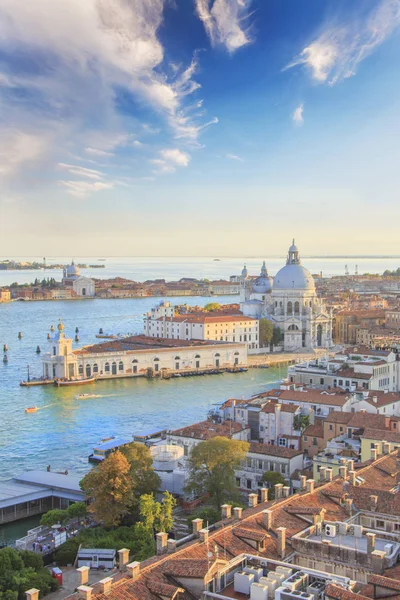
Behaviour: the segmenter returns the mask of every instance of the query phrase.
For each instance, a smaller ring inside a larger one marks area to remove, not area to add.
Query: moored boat
[[[81,379],[65,380],[59,379],[55,381],[55,384],[60,387],[65,386],[83,385],[91,383],[95,383],[96,379],[95,377],[89,377],[91,378]]]

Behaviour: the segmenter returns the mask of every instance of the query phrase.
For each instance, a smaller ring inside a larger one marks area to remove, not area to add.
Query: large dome
[[[79,277],[80,275],[80,271],[79,267],[75,266],[74,261],[72,261],[71,265],[68,267],[67,272],[67,276],[70,277]]]
[[[269,277],[266,267],[265,261],[264,260],[261,270],[260,276],[253,281],[252,288],[252,292],[262,294],[270,292],[272,288],[272,278]]]
[[[292,245],[289,249],[287,261],[286,265],[275,275],[273,286],[273,290],[298,290],[315,291],[315,286],[313,278],[310,272],[301,265],[298,248],[297,248],[294,239]]]
[[[273,290],[306,290],[313,291],[315,290],[315,286],[313,278],[310,272],[302,266],[297,264],[290,264],[285,266],[278,272],[274,278],[273,286]]]

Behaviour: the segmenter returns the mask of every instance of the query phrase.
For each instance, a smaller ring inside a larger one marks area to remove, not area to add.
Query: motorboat
[[[25,409],[25,412],[28,413],[36,413],[38,411],[38,407],[34,406],[33,407],[29,407]]]
[[[76,401],[77,400],[84,399],[98,398],[101,397],[100,395],[91,393],[87,393],[83,394],[79,394],[75,396]]]

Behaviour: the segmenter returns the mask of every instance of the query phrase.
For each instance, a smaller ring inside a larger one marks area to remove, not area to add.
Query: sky
[[[303,254],[399,254],[400,89],[400,0],[166,0],[2,0],[0,7],[0,257],[58,254],[80,256],[230,256],[284,254],[293,236]]]

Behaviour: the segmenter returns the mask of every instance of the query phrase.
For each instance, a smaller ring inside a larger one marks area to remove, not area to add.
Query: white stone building
[[[72,339],[65,336],[64,326],[60,321],[58,331],[49,341],[50,349],[43,357],[43,376],[47,379],[82,379],[93,377],[100,379],[107,379],[120,377],[157,376],[165,371],[176,371],[181,373],[198,370],[220,369],[247,366],[247,348],[245,343],[228,343],[215,341],[155,339],[143,336],[133,336],[84,347],[76,350],[72,350]]]
[[[242,270],[241,283],[241,309],[244,314],[257,318],[268,318],[283,334],[285,351],[311,350],[318,347],[328,348],[332,346],[332,317],[322,301],[317,295],[313,278],[309,271],[302,266],[298,250],[294,242],[289,249],[286,265],[278,271],[272,282],[269,276],[264,261],[260,276],[254,280],[249,278],[246,267]]]
[[[195,312],[184,314],[175,314],[173,306],[168,302],[162,302],[146,315],[144,321],[144,335],[156,338],[191,340],[211,340],[235,343],[240,342],[246,343],[249,353],[253,350],[257,350],[259,346],[259,320],[243,315],[235,315],[220,313]]]
[[[75,265],[74,260],[72,260],[71,265],[67,268],[63,268],[63,274],[62,285],[68,287],[72,287],[77,296],[82,297],[95,297],[95,283],[93,279],[83,276],[81,276],[79,267]]]

